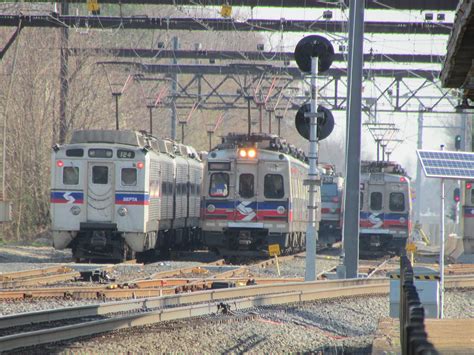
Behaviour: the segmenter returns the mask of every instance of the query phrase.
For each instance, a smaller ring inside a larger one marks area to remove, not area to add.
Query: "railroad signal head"
[[[324,115],[317,118],[317,136],[320,141],[326,138],[330,135],[334,128],[334,118],[330,110],[318,104],[317,112]],[[297,112],[295,119],[295,123],[298,133],[305,139],[309,140],[310,136],[310,117],[305,117],[305,113],[311,112],[311,104],[303,104]]]
[[[294,54],[297,65],[302,72],[309,73],[311,72],[311,65],[312,57],[318,57],[318,72],[321,73],[327,71],[330,67],[334,58],[334,49],[330,41],[324,37],[317,35],[309,35],[300,40],[295,48]]]
[[[455,140],[455,148],[456,150],[460,150],[461,148],[461,137],[460,135],[456,135]]]
[[[455,188],[453,194],[453,198],[456,203],[459,202],[460,202],[460,190],[459,188]]]

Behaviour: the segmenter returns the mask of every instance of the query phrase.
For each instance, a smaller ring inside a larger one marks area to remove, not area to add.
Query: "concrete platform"
[[[427,319],[425,322],[429,340],[441,354],[474,354],[474,318],[468,318],[466,319]],[[373,341],[372,354],[376,355],[387,354],[401,354],[399,332],[399,320],[395,318],[384,318],[379,321],[377,330]]]

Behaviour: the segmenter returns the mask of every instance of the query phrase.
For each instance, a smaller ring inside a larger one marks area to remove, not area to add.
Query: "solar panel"
[[[417,150],[417,154],[425,174],[428,177],[450,178],[455,179],[474,179],[474,153],[469,152],[447,151],[439,151]]]

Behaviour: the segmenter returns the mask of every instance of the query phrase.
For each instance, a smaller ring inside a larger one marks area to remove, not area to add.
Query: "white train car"
[[[302,152],[280,143],[279,137],[259,134],[249,136],[241,134],[229,134],[224,141],[208,154],[205,166],[202,200],[201,228],[202,226],[204,245],[225,255],[237,255],[254,256],[268,254],[268,245],[278,244],[282,253],[296,252],[305,248],[305,238],[308,216],[308,192],[302,181],[307,177],[308,168]]]
[[[57,249],[72,248],[73,256],[78,260],[109,260],[118,261],[133,258],[136,253],[154,252],[156,250],[166,250],[173,246],[182,245],[196,236],[197,224],[187,226],[176,222],[175,209],[176,199],[186,199],[191,197],[177,196],[176,181],[176,164],[187,165],[186,159],[196,159],[189,157],[178,159],[168,150],[175,150],[176,143],[169,141],[163,141],[139,132],[129,131],[90,130],[74,132],[70,144],[53,147],[51,178],[51,210],[54,245]]]

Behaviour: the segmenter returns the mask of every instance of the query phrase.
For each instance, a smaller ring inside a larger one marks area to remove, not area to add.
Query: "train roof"
[[[72,137],[70,141],[71,144],[86,143],[103,143],[120,144],[141,147],[145,146],[147,144],[146,137],[143,133],[135,131],[109,130],[81,130],[73,132]]]
[[[254,147],[260,149],[284,153],[289,155],[305,163],[309,162],[303,150],[287,143],[286,140],[278,136],[265,133],[253,133],[249,134],[235,133],[230,133],[226,136],[222,137],[222,142],[215,147],[216,150],[233,149],[243,147]]]
[[[399,164],[395,162],[391,161],[361,161],[361,173],[388,173],[396,175],[408,176],[404,168]]]
[[[175,154],[201,161],[199,156],[193,147],[177,143],[171,139],[166,138],[162,139],[152,136],[143,131],[121,130],[79,130],[73,132],[70,142],[70,144],[104,143],[126,145],[142,148],[150,149],[162,153]],[[172,148],[168,149],[166,143],[172,144]]]

